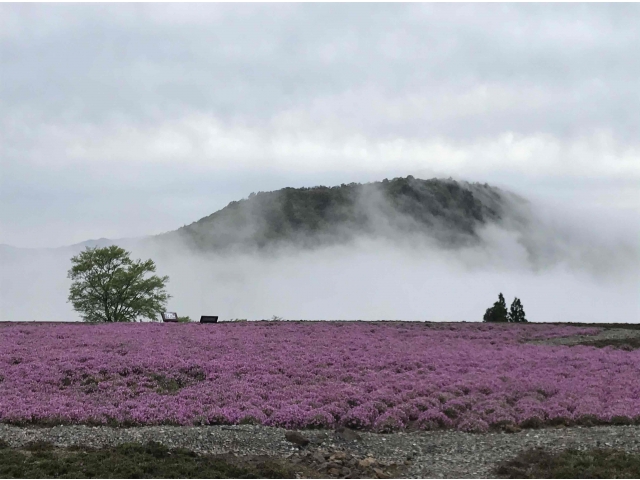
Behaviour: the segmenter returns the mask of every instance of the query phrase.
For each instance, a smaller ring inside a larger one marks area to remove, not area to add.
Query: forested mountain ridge
[[[505,192],[485,184],[459,182],[449,179],[422,180],[410,176],[365,184],[351,183],[332,187],[320,186],[308,188],[285,188],[277,191],[252,193],[248,198],[232,202],[222,209],[178,230],[157,236],[156,239],[180,239],[189,246],[201,250],[214,250],[245,247],[262,248],[287,242],[308,246],[345,241],[357,235],[389,236],[400,233],[424,233],[445,244],[457,244],[475,240],[478,226],[501,220],[505,204]]]

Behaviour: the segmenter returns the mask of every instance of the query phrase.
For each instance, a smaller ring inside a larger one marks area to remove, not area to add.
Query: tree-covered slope
[[[346,241],[358,235],[387,236],[408,233],[422,233],[446,244],[474,241],[478,227],[488,222],[498,221],[501,217],[505,201],[504,192],[488,185],[437,179],[422,180],[408,177],[363,184],[354,183],[331,187],[320,186],[309,188],[285,188],[277,191],[253,193],[246,199],[232,202],[224,208],[187,226],[159,237],[163,239],[180,239],[196,249],[262,248],[289,242],[303,246],[309,246]]]

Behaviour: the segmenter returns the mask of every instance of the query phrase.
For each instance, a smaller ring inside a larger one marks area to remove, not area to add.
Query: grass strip
[[[502,478],[591,478],[595,479],[606,478],[630,479],[640,478],[640,453],[630,453],[613,449],[593,449],[584,451],[572,449],[554,453],[544,449],[537,448],[524,451],[511,460],[503,462],[495,469],[495,474]]]
[[[631,337],[633,338],[619,339],[610,339],[590,340],[586,340],[575,345],[583,345],[597,347],[597,348],[612,347],[618,349],[629,351],[637,349],[640,349],[640,337]]]
[[[137,444],[132,443],[98,449],[78,448],[56,448],[51,444],[43,442],[33,443],[19,449],[10,448],[5,441],[0,446],[0,478],[239,478],[295,478],[295,474],[278,463],[263,459],[251,462],[244,466],[235,465],[220,456],[200,455],[185,449],[170,449],[158,443]]]

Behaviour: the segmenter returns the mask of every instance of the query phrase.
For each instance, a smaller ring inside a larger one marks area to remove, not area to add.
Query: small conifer
[[[523,323],[527,322],[522,304],[520,300],[516,297],[511,305],[509,315],[509,322],[518,323]]]
[[[509,322],[509,317],[504,296],[500,292],[498,301],[494,303],[493,307],[486,310],[483,320],[485,322]]]

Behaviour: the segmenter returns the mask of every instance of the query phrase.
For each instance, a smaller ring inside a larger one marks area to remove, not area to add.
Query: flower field
[[[11,324],[0,326],[0,421],[13,423],[166,424],[190,425],[251,422],[290,428],[347,426],[385,432],[409,427],[420,429],[452,428],[469,431],[483,431],[508,424],[531,426],[559,423],[640,421],[640,350],[628,351],[582,346],[571,347],[525,344],[524,340],[593,333],[598,330],[546,325],[513,325],[346,322],[242,322],[205,325],[197,324]]]

